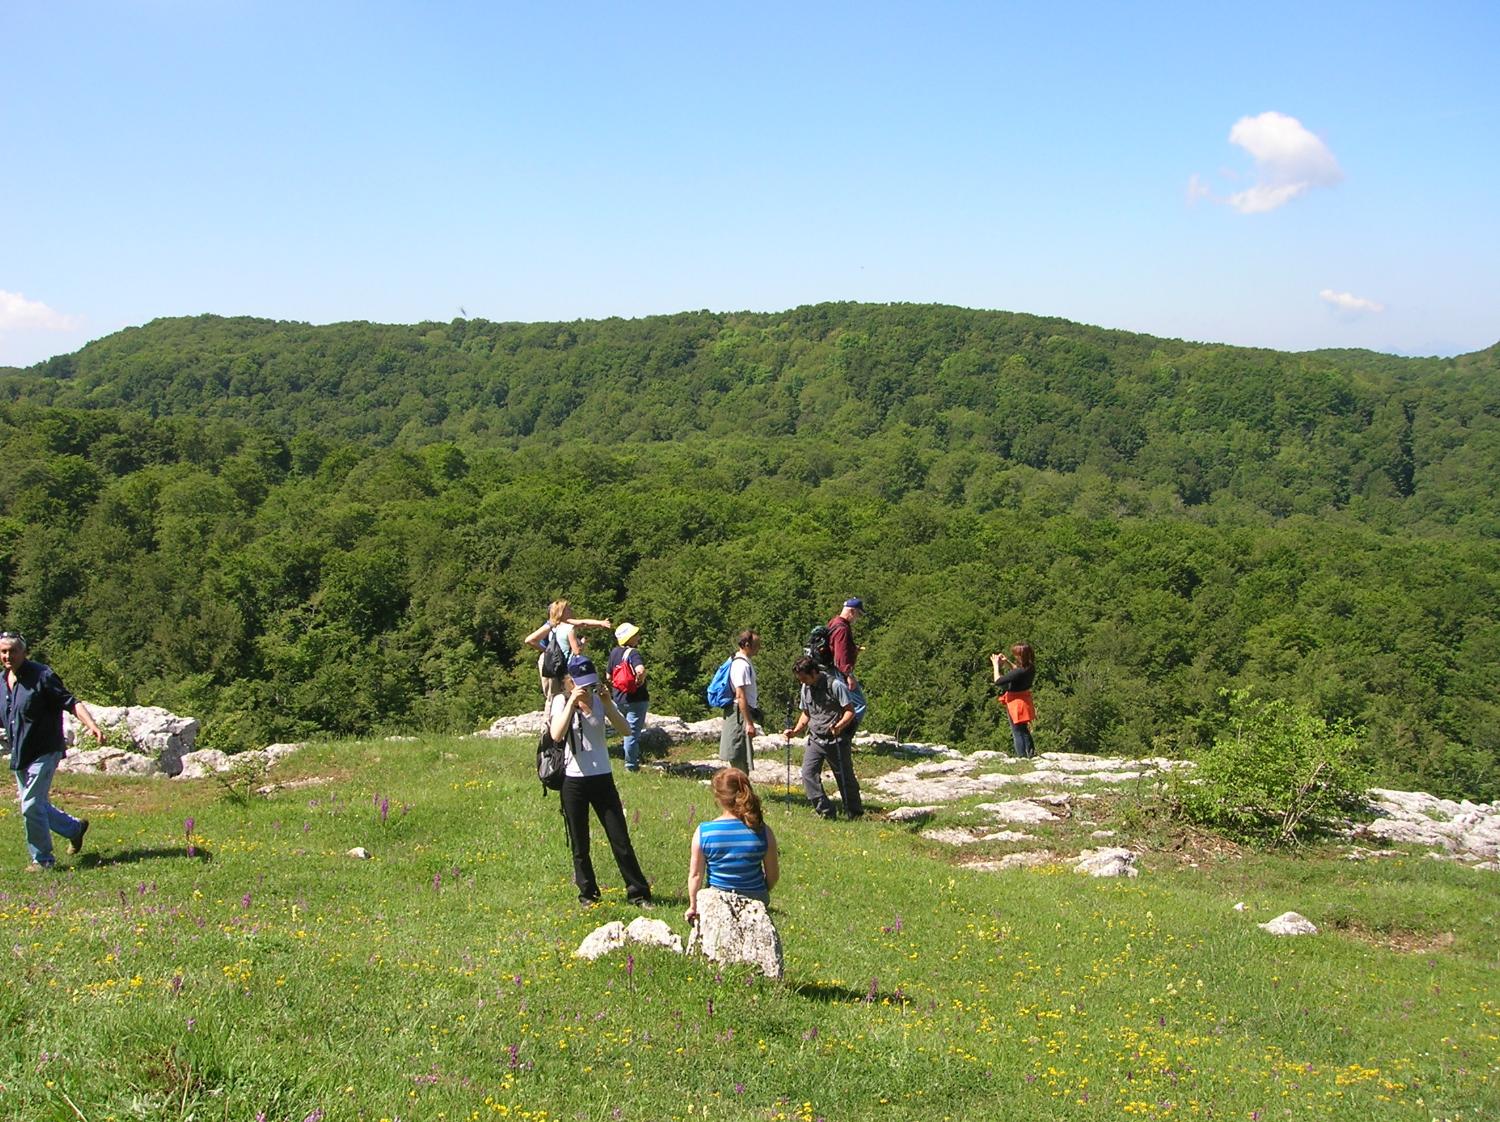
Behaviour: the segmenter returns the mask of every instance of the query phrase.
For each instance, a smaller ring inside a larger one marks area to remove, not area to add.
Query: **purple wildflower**
[[[442,881],[442,876],[440,872],[435,872],[433,876],[433,889],[438,891],[441,887]]]
[[[314,1109],[302,1122],[323,1122],[324,1116],[324,1109],[320,1107]]]
[[[513,1043],[507,1046],[507,1050],[509,1054],[509,1067],[516,1068],[519,1063],[518,1058],[519,1046]]]
[[[247,909],[251,906],[252,896],[250,892],[246,892],[242,897],[241,904],[242,909]]]
[[[389,799],[382,797],[379,802],[379,806],[380,820],[383,827],[386,824],[389,813]]]
[[[867,1004],[872,1003],[878,995],[878,978],[872,977],[867,993],[864,1000]]]

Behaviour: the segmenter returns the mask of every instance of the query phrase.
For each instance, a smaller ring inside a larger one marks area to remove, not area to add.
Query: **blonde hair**
[[[566,620],[571,608],[570,602],[566,599],[559,599],[552,602],[549,606],[549,623],[556,625]]]
[[[747,774],[738,768],[724,767],[714,774],[711,785],[716,799],[723,810],[742,821],[745,825],[758,832],[763,828],[763,817],[760,799],[754,790]]]

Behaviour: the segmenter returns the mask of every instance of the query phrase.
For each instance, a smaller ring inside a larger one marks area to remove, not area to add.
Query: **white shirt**
[[[565,775],[577,778],[611,773],[611,766],[605,743],[605,703],[595,687],[589,687],[592,713],[585,713],[581,705],[574,708],[574,725],[567,738]],[[568,697],[559,692],[549,703],[548,717],[549,723],[567,707]]]
[[[737,653],[732,660],[730,671],[730,684],[733,689],[744,688],[746,703],[751,708],[758,708],[758,686],[754,668],[749,658],[742,653]]]

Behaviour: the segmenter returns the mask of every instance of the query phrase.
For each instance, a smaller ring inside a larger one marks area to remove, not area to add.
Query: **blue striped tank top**
[[[700,823],[697,829],[697,842],[706,857],[708,887],[737,892],[753,891],[764,892],[767,888],[762,863],[767,850],[766,839],[736,818],[714,820]]]

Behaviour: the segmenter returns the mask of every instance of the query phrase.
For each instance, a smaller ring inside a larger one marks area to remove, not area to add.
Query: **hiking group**
[[[580,901],[596,903],[599,891],[590,856],[589,809],[599,818],[633,904],[649,905],[650,890],[633,848],[604,740],[606,722],[622,736],[626,770],[635,773],[641,766],[640,738],[648,710],[647,671],[638,648],[641,629],[628,621],[614,628],[615,643],[607,661],[608,690],[604,690],[579,628],[611,629],[611,620],[576,618],[567,600],[552,603],[547,621],[525,639],[539,654],[538,668],[546,701],[546,728],[538,748],[538,774],[544,786],[559,791]],[[776,842],[761,819],[758,800],[750,786],[756,742],[765,724],[755,663],[762,646],[758,631],[746,628],[737,635],[734,652],[717,668],[705,692],[708,705],[723,715],[714,788],[725,815],[707,831],[695,831],[688,908],[706,877],[710,887],[768,893],[776,878]],[[860,818],[864,810],[852,756],[852,740],[866,713],[868,703],[856,669],[861,649],[853,627],[864,615],[863,599],[854,595],[829,622],[813,628],[791,671],[797,683],[797,718],[782,730],[789,751],[791,738],[807,733],[799,779],[809,806],[822,818]],[[1033,757],[1031,688],[1035,673],[1032,647],[1018,642],[1006,653],[991,654],[992,683],[1007,713],[1017,757]],[[832,772],[840,799],[836,804],[823,785],[824,768]],[[715,882],[716,859],[727,871]]]
[[[650,905],[651,890],[634,851],[606,745],[606,724],[621,736],[627,772],[641,769],[641,739],[649,706],[648,672],[639,649],[640,631],[637,625],[576,616],[566,598],[550,604],[547,621],[524,639],[538,654],[539,679],[545,703],[545,732],[538,750],[538,774],[544,785],[559,792],[580,900],[591,905],[600,894],[591,858],[589,810],[599,819],[633,904]],[[64,754],[63,712],[70,712],[101,744],[105,736],[86,706],[72,695],[49,667],[30,658],[27,643],[18,632],[0,632],[0,666],[4,672],[0,703],[0,735],[9,750],[33,870],[55,865],[51,835],[62,835],[74,855],[80,851],[90,822],[66,814],[50,802],[51,781]],[[792,670],[798,685],[798,716],[782,730],[786,740],[807,732],[800,781],[810,807],[823,818],[837,818],[839,809],[822,784],[825,766],[833,774],[844,813],[852,820],[864,813],[851,742],[868,708],[856,667],[861,650],[852,627],[865,613],[858,596],[846,599],[837,615],[813,629]],[[759,801],[749,786],[756,742],[765,722],[754,662],[762,647],[759,633],[749,628],[737,635],[735,652],[719,666],[707,689],[707,701],[725,717],[718,752],[725,788],[716,780],[715,792],[726,814],[758,835],[763,885],[753,889],[768,892],[776,877],[775,840],[759,816]],[[1035,671],[1031,646],[1022,642],[991,656],[993,681],[1008,712],[1017,756],[1033,756],[1031,687]],[[721,824],[706,847],[696,833],[694,866],[715,888],[713,853],[727,852],[719,843],[735,831]],[[587,649],[583,629],[613,630],[615,642],[606,662],[607,689]],[[735,866],[726,881],[746,886],[747,868]],[[745,839],[739,836],[729,849],[745,857]]]

